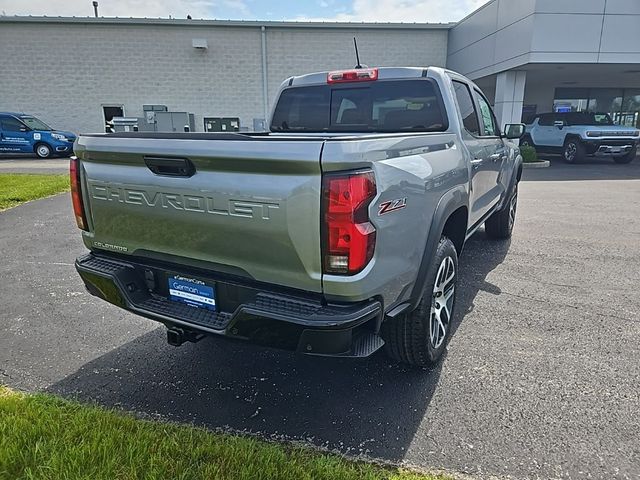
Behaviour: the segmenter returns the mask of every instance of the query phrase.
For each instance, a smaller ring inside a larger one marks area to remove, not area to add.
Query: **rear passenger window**
[[[462,118],[464,127],[469,133],[478,136],[480,135],[480,131],[477,112],[469,89],[467,85],[461,82],[453,81],[454,89]]]
[[[483,127],[482,136],[497,136],[498,134],[495,118],[490,106],[484,97],[478,92],[477,92]]]

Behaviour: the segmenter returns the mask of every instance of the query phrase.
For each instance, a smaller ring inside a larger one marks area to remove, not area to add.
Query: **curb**
[[[531,169],[546,168],[550,166],[550,161],[542,160],[544,161],[530,162],[523,162],[523,169]]]

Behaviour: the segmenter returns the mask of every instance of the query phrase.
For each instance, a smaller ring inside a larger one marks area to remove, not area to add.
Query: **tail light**
[[[369,222],[368,208],[376,193],[375,177],[371,171],[334,175],[325,175],[323,179],[323,218],[324,222],[323,255],[324,269],[325,273],[340,274],[354,274],[360,272],[369,263],[373,256],[376,239],[375,227]]]
[[[330,72],[327,77],[327,83],[331,84],[334,83],[359,82],[364,81],[374,81],[378,79],[378,68],[368,68],[366,69],[360,69]]]
[[[83,204],[81,187],[79,162],[76,157],[71,157],[70,162],[70,181],[72,201],[75,218],[78,228],[84,230],[88,230],[86,218]]]

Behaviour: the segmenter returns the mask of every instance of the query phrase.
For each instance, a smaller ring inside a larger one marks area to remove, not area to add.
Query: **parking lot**
[[[470,240],[463,255],[454,335],[442,364],[430,372],[391,364],[382,353],[361,361],[305,357],[215,338],[175,348],[166,344],[164,327],[124,312],[86,294],[72,262],[84,249],[72,218],[68,195],[59,195],[0,213],[0,258],[4,279],[0,320],[0,382],[24,390],[41,390],[133,411],[142,416],[194,423],[212,428],[252,432],[268,438],[298,440],[347,453],[436,469],[502,477],[583,478],[637,478],[640,474],[640,342],[640,160],[621,166],[604,160],[566,166],[555,160],[551,168],[525,171],[515,232],[511,242],[490,242],[481,230]]]

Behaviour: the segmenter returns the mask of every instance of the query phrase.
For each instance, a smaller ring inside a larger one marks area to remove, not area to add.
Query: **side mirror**
[[[564,122],[562,121],[554,121],[554,126],[560,129],[563,129],[564,127]]]
[[[19,130],[21,132],[26,132],[29,130],[25,127],[20,127]]]
[[[525,134],[526,126],[521,123],[519,124],[507,124],[504,130],[503,137],[510,139],[519,139]]]

